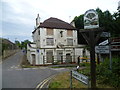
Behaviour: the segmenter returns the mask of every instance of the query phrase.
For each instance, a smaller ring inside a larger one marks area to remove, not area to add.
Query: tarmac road
[[[67,69],[63,68],[62,69],[60,68],[52,68],[48,67],[32,68],[22,68],[19,66],[22,55],[23,57],[23,52],[21,51],[3,61],[2,64],[2,86],[3,90],[5,89],[3,88],[36,88],[38,85],[40,83],[47,78],[49,78],[49,77],[58,73],[67,71],[70,69],[65,68]]]

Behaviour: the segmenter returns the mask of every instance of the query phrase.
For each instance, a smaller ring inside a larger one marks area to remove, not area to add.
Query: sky
[[[32,32],[34,29],[35,24],[35,20],[37,16],[37,15],[39,12],[40,20],[42,22],[47,19],[51,17],[59,18],[60,19],[67,22],[71,22],[74,18],[76,16],[78,16],[85,13],[87,10],[91,9],[95,9],[99,7],[102,11],[104,11],[109,10],[112,14],[115,12],[117,12],[118,4],[119,0],[0,0],[0,13],[3,13],[1,14],[0,15],[0,37],[6,38],[12,41],[12,42],[16,41],[14,40],[23,41],[27,39],[31,41],[32,41]]]

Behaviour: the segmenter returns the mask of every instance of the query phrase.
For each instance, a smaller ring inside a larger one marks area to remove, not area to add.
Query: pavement
[[[24,54],[21,50],[20,52],[19,52],[8,58],[2,62],[2,86],[3,90],[6,88],[13,88],[11,89],[19,88],[24,89],[22,88],[27,88],[35,90],[37,88],[43,88],[47,87],[46,83],[55,75],[56,75],[62,72],[70,71],[70,68],[52,68],[49,66],[45,67],[47,66],[43,67],[43,66],[39,68],[22,68],[20,67],[20,63]]]

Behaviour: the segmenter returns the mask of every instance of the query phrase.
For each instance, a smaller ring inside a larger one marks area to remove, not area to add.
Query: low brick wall
[[[14,54],[19,51],[18,49],[16,50],[4,50],[2,58],[0,55],[0,58],[4,59]]]

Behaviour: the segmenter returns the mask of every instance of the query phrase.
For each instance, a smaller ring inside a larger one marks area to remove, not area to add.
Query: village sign
[[[84,29],[88,29],[99,28],[99,22],[98,15],[96,11],[92,9],[91,9],[87,11],[86,11],[84,15]]]

